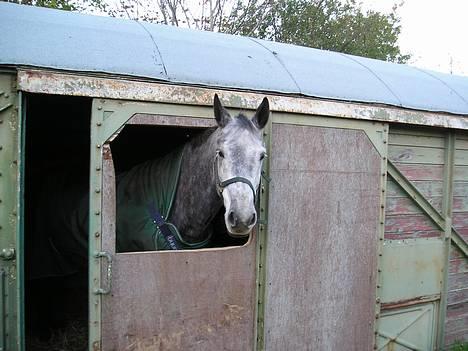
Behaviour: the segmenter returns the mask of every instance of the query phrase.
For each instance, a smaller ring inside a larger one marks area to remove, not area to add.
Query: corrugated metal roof
[[[22,65],[85,72],[99,72],[149,78],[171,82],[285,93],[350,101],[379,103],[421,110],[447,112],[468,115],[468,78],[443,74],[366,58],[249,38],[104,17],[94,16],[0,2],[0,65]]]

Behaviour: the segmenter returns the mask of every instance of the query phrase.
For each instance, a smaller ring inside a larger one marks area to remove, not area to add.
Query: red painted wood
[[[466,257],[463,254],[456,246],[452,245],[450,249],[450,259],[453,260]]]
[[[448,280],[449,290],[466,288],[468,285],[468,272],[461,272],[463,273],[459,273],[449,274]]]
[[[453,202],[453,211],[454,213],[461,212],[468,212],[468,196],[463,197],[461,196],[457,197],[454,197]]]
[[[435,180],[442,181],[444,172],[442,165],[418,164],[417,165],[411,164],[406,164],[395,162],[395,166],[399,169],[406,178],[410,180]]]
[[[385,233],[385,239],[390,240],[403,240],[407,239],[426,238],[430,238],[439,237],[443,234],[439,231],[411,231],[413,232],[392,233]]]
[[[407,215],[390,215],[386,216],[385,227],[385,233],[406,233],[424,231],[433,231],[438,229],[436,225],[424,214],[411,214]]]
[[[468,301],[454,305],[448,306],[447,311],[447,316],[451,319],[456,319],[468,317]]]
[[[468,272],[468,259],[464,257],[460,257],[458,258],[450,259],[450,266],[449,273],[459,273]]]
[[[453,214],[452,219],[453,226],[458,229],[468,229],[468,211],[464,212],[458,212]]]
[[[416,202],[411,199],[407,197],[387,197],[386,206],[386,215],[389,216],[393,215],[416,214],[422,214],[422,211],[416,203]],[[440,210],[442,206],[442,198],[440,197],[427,198],[427,199],[435,209]]]
[[[448,294],[448,300],[447,300],[449,305],[464,303],[464,302],[468,301],[468,286],[465,288],[449,291]],[[467,326],[468,328],[468,323]]]

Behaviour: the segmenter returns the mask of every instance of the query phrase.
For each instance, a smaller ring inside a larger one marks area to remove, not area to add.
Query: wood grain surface
[[[380,157],[363,131],[274,124],[272,137],[269,230],[267,240],[267,265],[265,323],[265,350],[372,350],[374,340],[374,319],[379,207]]]

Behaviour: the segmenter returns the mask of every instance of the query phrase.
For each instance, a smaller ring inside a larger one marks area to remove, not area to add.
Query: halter
[[[216,181],[216,186],[217,192],[220,197],[222,197],[222,193],[225,187],[226,187],[231,184],[239,182],[244,183],[248,185],[252,191],[254,200],[254,203],[256,203],[256,192],[255,188],[252,184],[251,181],[244,177],[236,176],[223,181],[219,178],[218,168],[219,160],[219,151],[217,151],[216,154],[214,161],[214,170]]]

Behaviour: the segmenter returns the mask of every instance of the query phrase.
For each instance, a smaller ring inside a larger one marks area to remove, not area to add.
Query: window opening
[[[203,133],[210,133],[206,128],[199,128],[175,126],[162,126],[129,124],[124,127],[119,134],[111,143],[112,157],[116,174],[115,178],[118,185],[122,176],[144,163],[160,159],[180,148],[187,142]],[[119,209],[117,204],[117,229],[116,252],[129,252],[142,251],[152,243],[146,240],[154,241],[158,239],[155,237],[156,227],[152,224],[139,230],[139,221],[133,225],[131,230],[125,229],[128,236],[132,236],[133,242],[129,244],[129,240],[119,238],[119,233],[125,232],[119,230]],[[224,221],[224,208],[223,205],[207,225],[212,228],[209,243],[202,248],[234,246],[240,246],[245,244],[249,237],[237,238],[228,235]],[[150,219],[150,214],[147,208],[139,209],[139,216],[146,224]],[[121,192],[117,191],[116,194],[118,203]],[[160,246],[163,239],[161,236],[158,241]],[[144,189],[134,191],[146,191]],[[180,191],[178,188],[173,191]]]

